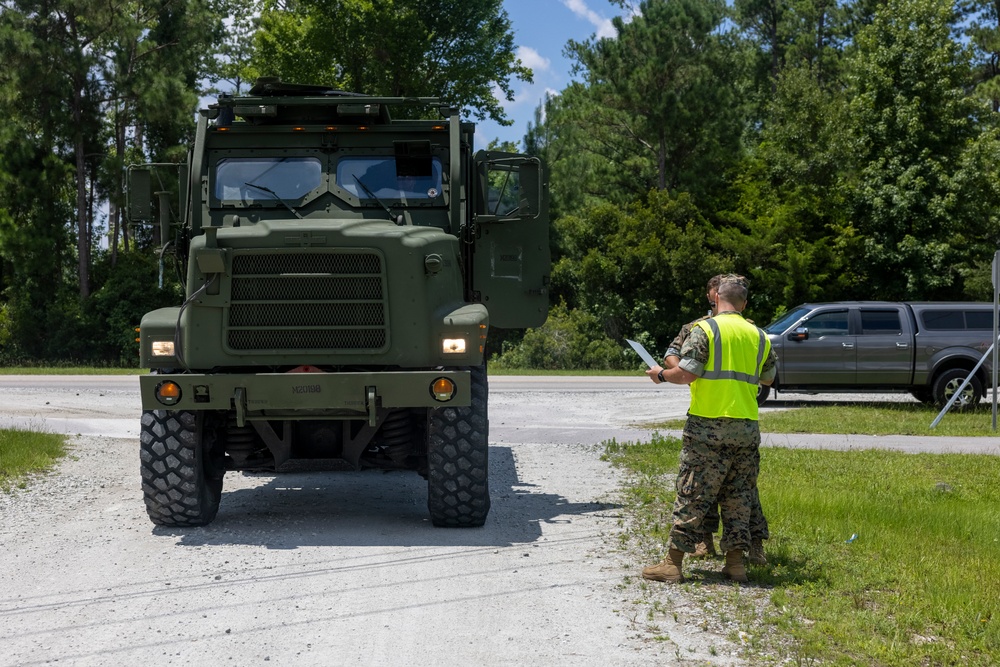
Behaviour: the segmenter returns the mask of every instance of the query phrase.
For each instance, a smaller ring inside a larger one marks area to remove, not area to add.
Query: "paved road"
[[[521,443],[598,444],[611,438],[626,441],[649,438],[650,430],[641,426],[657,420],[684,417],[690,396],[686,387],[674,385],[654,385],[643,376],[630,377],[574,376],[491,376],[490,381],[490,441],[501,446]],[[136,376],[0,376],[0,427],[37,427],[60,433],[114,437],[138,437],[139,401]],[[776,434],[764,434],[764,445],[837,449],[882,448],[913,452],[1000,453],[1000,438],[986,438]],[[765,410],[789,409],[801,406],[841,402],[870,401],[912,403],[913,399],[904,394],[834,394],[813,396],[783,393],[766,403]]]

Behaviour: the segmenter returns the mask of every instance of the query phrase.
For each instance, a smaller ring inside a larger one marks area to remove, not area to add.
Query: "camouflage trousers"
[[[759,468],[759,451],[760,437],[758,421],[736,419],[710,419],[689,415],[684,429],[679,469],[676,481],[676,498],[673,510],[673,525],[670,532],[669,546],[689,553],[693,552],[707,530],[705,519],[718,503],[724,531],[719,547],[724,551],[750,549],[752,508],[755,503],[759,506],[756,485]]]
[[[752,493],[750,521],[750,534],[752,540],[769,540],[769,527],[761,506],[757,487],[755,486]],[[710,507],[704,518],[702,526],[705,535],[718,532],[720,524],[720,516],[717,503],[713,503]]]

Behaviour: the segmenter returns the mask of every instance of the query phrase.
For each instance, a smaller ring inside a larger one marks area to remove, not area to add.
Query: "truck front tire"
[[[208,525],[215,517],[219,507],[223,483],[222,474],[212,473],[208,450],[212,444],[205,437],[206,430],[197,413],[188,411],[155,411],[143,411],[140,438],[140,464],[143,492],[147,513],[154,524],[161,526],[188,527]]]
[[[932,388],[933,398],[936,404],[943,407],[952,397],[969,374],[968,370],[956,368],[943,371],[935,378]],[[982,382],[974,375],[963,390],[962,395],[955,403],[951,409],[959,410],[973,407],[979,402],[983,395]]]
[[[428,507],[433,525],[441,527],[478,527],[484,524],[490,509],[488,473],[488,385],[485,366],[471,367],[471,405],[467,407],[444,407],[430,410],[427,439],[428,475]]]

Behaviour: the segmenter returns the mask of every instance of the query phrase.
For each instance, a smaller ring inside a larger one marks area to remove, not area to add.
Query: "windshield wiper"
[[[399,224],[398,220],[394,218],[392,212],[389,207],[368,188],[359,177],[355,173],[354,178],[363,190],[383,208],[389,217],[389,221]]]
[[[293,214],[300,219],[304,217],[299,213],[273,190],[268,187],[249,182],[244,182],[245,185],[265,192],[269,194],[287,208]]]

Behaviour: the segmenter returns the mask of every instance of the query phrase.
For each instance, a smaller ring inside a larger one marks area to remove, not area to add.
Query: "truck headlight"
[[[458,338],[454,339],[443,339],[443,354],[464,354],[466,351],[466,340],[463,338]]]
[[[174,343],[173,341],[153,341],[151,345],[151,354],[155,357],[174,356],[175,352]]]

